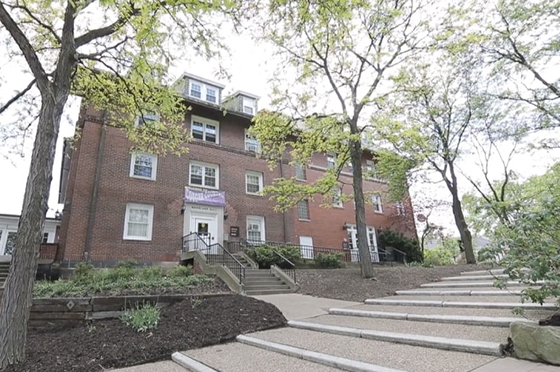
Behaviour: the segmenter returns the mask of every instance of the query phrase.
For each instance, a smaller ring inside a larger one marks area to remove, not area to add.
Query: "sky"
[[[268,83],[276,68],[280,68],[272,56],[272,49],[265,45],[256,43],[248,37],[228,35],[228,44],[232,51],[221,60],[206,61],[194,58],[190,61],[178,61],[170,71],[171,76],[179,77],[183,71],[223,83],[226,87],[225,95],[239,89],[260,96],[259,109],[269,107],[272,86]],[[29,162],[32,140],[28,140],[24,157],[13,155],[7,158],[0,155],[0,170],[2,175],[0,185],[0,214],[19,214],[21,210]],[[80,100],[74,97],[69,100],[62,122],[57,148],[50,195],[48,216],[53,216],[56,210],[62,211],[63,205],[57,204],[61,162],[61,157],[63,138],[74,135],[74,128],[78,115]],[[515,171],[525,176],[541,174],[559,158],[559,152],[518,155],[513,163]],[[448,191],[442,183],[413,184],[411,191],[413,200],[419,200],[422,195],[435,195],[439,198],[449,200]],[[457,236],[450,208],[443,207],[437,209],[430,217],[430,221],[446,228],[449,234]],[[21,88],[23,79],[11,79],[12,85],[3,85],[0,94],[0,104],[10,97],[7,94]],[[0,57],[0,65],[4,76],[21,75],[20,68],[12,65]],[[468,157],[459,164],[465,172],[476,172],[475,159]],[[473,190],[462,177],[461,194]],[[231,77],[229,80],[218,74],[221,65],[225,67]],[[499,178],[499,167],[495,167],[493,171],[495,178]]]

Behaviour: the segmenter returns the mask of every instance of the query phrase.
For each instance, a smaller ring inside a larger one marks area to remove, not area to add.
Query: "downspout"
[[[286,211],[283,211],[283,232],[284,242],[286,243],[288,242],[287,233],[287,216]],[[279,161],[280,165],[280,177],[284,179],[283,162],[282,157]]]
[[[86,262],[90,260],[91,244],[93,236],[93,229],[95,220],[97,205],[99,185],[99,181],[101,173],[101,167],[104,156],[104,152],[106,132],[106,127],[103,123],[101,130],[100,139],[98,149],[95,171],[93,188],[92,193],[86,233],[83,258]],[[105,112],[103,118],[103,122],[105,122]]]

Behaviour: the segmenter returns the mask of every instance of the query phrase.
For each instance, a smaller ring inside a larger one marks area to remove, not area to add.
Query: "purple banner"
[[[209,205],[218,206],[225,206],[225,192],[217,190],[197,189],[185,187],[185,203],[192,203]]]

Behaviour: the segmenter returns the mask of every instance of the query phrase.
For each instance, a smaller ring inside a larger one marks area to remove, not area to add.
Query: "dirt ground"
[[[272,305],[253,298],[236,295],[223,295],[196,301],[186,300],[161,310],[161,319],[156,329],[143,333],[138,333],[119,320],[97,321],[88,326],[55,330],[30,330],[27,345],[27,357],[24,364],[8,368],[6,372],[66,372],[94,372],[112,368],[123,367],[161,360],[170,359],[172,352],[207,346],[232,340],[239,334],[282,326],[286,324],[286,320],[278,309]]]
[[[395,291],[416,288],[425,283],[436,281],[443,277],[460,275],[461,271],[471,271],[485,269],[475,265],[456,265],[432,268],[396,266],[374,266],[374,280],[361,278],[360,268],[297,270],[297,279],[301,286],[299,293],[320,297],[361,302],[368,298],[378,298],[393,295]]]

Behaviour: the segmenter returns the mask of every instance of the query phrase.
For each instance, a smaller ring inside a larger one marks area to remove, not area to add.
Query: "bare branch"
[[[25,95],[28,91],[32,89],[32,88],[35,84],[36,80],[34,78],[23,90],[18,93],[2,106],[0,108],[0,114],[1,114],[6,110],[14,103],[19,99]]]

